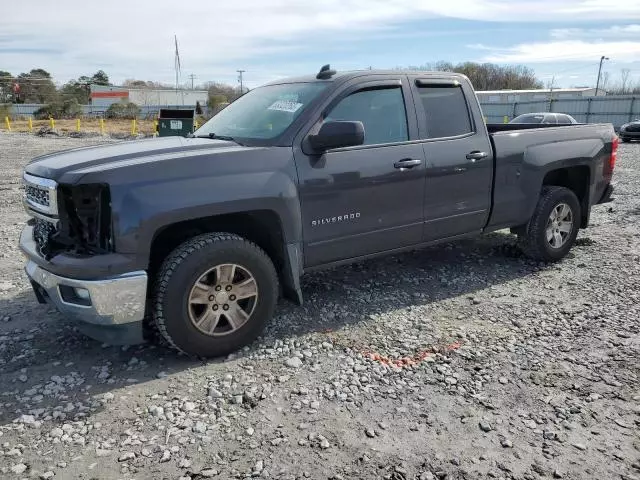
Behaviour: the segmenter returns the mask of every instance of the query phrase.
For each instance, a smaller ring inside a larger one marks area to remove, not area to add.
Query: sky
[[[225,0],[182,2],[163,0],[109,0],[100,2],[72,0],[31,0],[7,3],[0,16],[0,69],[16,75],[34,68],[46,69],[58,84],[103,69],[115,84],[131,78],[174,83],[174,34],[178,38],[181,66],[181,82],[190,82],[189,75],[195,75],[195,84],[214,80],[237,85],[237,69],[244,69],[244,84],[251,87],[286,76],[315,73],[326,63],[339,70],[417,66],[440,61],[459,62],[468,61],[531,66],[542,81],[555,87],[595,86],[600,56],[608,56],[602,67],[612,83],[619,81],[622,69],[628,69],[633,83],[640,82],[640,0],[453,0]]]

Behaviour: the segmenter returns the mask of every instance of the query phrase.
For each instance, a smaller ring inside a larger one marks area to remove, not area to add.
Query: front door
[[[305,266],[310,267],[403,247],[419,243],[422,235],[425,169],[422,145],[408,142],[417,134],[416,122],[408,120],[405,98],[410,98],[406,77],[399,76],[395,79],[373,82],[369,85],[346,86],[327,106],[317,121],[338,120],[362,121],[365,129],[364,145],[331,150],[321,155],[307,155],[296,149],[296,162],[299,176],[303,226]],[[413,118],[413,105],[409,105]]]

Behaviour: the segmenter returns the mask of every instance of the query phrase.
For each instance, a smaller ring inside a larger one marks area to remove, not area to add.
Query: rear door
[[[424,241],[431,241],[481,231],[486,224],[490,211],[493,168],[492,150],[486,129],[483,124],[478,125],[475,120],[482,117],[474,92],[468,83],[446,78],[412,76],[410,80],[415,100],[420,136],[425,155],[426,167]]]

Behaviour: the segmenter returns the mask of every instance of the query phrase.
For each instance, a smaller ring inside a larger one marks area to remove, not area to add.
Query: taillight
[[[612,141],[612,149],[609,161],[609,171],[612,172],[614,170],[617,157],[617,152],[619,144],[619,137],[615,136]]]

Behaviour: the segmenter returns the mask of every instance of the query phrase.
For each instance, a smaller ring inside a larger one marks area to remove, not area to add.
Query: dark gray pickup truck
[[[536,125],[486,125],[470,82],[462,75],[444,73],[368,71],[337,73],[326,66],[317,75],[274,82],[251,91],[221,111],[189,137],[156,138],[60,152],[36,158],[24,168],[24,203],[31,218],[21,236],[20,247],[28,259],[26,271],[40,302],[53,302],[62,313],[80,320],[78,324],[88,335],[114,344],[142,341],[144,332],[155,329],[170,345],[194,356],[224,355],[254,340],[273,315],[279,294],[302,303],[300,276],[312,270],[508,228],[517,235],[526,254],[542,262],[562,259],[572,246],[579,229],[587,227],[592,206],[609,201],[618,140],[611,124],[554,126],[546,129]]]

